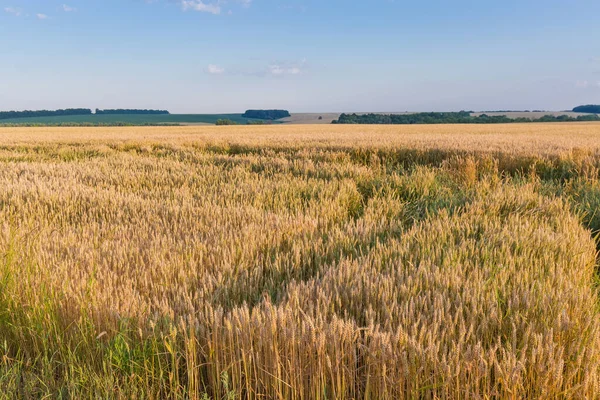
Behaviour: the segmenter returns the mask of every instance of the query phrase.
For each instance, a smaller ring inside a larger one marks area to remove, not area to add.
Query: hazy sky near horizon
[[[248,108],[286,108],[293,112],[360,111],[417,111],[522,109],[564,110],[580,104],[600,103],[600,1],[594,0],[415,1],[387,0],[0,0],[0,110],[49,109],[72,107],[103,108],[159,108],[181,113],[238,112]]]

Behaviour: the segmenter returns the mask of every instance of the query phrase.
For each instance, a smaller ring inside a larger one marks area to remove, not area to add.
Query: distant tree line
[[[486,110],[481,112],[486,113],[533,113],[531,112],[536,113],[547,112],[544,110]],[[474,111],[470,111],[470,113],[474,113]]]
[[[67,122],[45,123],[28,122],[10,123],[4,123],[0,122],[0,127],[111,127],[134,126],[182,126],[178,123],[156,123],[150,122],[134,123],[114,121],[116,122]]]
[[[233,121],[229,119],[218,119],[215,124],[215,125],[220,126],[233,125],[237,125],[237,122]]]
[[[247,120],[247,125],[272,125],[274,121],[270,120],[249,120],[248,122]]]
[[[249,120],[245,123],[248,125],[269,125],[274,123],[270,120]],[[227,125],[238,125],[240,124],[236,122],[229,119],[219,119],[216,121],[216,125],[220,126]]]
[[[533,122],[583,122],[600,121],[600,116],[593,114],[589,115],[573,117],[566,115],[555,116],[551,115],[546,115],[540,118],[530,121]]]
[[[96,109],[96,114],[99,115],[116,115],[114,114],[122,115],[126,114],[131,115],[129,114],[146,115],[161,115],[170,114],[169,111],[165,110],[140,109],[106,109],[104,110]]]
[[[52,111],[50,110],[39,110],[35,111],[31,110],[19,111],[0,111],[0,120],[5,119],[37,117],[60,116],[83,115],[88,115],[92,114],[91,109],[77,108],[70,109],[61,109]]]
[[[600,114],[600,105],[583,105],[581,106],[575,107],[572,112],[587,113]]]
[[[275,120],[283,118],[290,117],[289,111],[285,110],[247,110],[241,117],[247,118],[269,120]]]
[[[573,117],[566,115],[557,116],[547,115],[537,119],[523,118],[510,118],[504,115],[500,116],[491,116],[484,114],[477,116],[472,116],[470,112],[464,111],[460,112],[432,112],[408,114],[364,114],[360,115],[354,114],[341,114],[338,120],[331,121],[334,124],[484,124],[507,123],[555,122],[597,121],[600,121],[600,116],[594,115]]]
[[[69,108],[71,109],[47,110],[36,110],[14,111],[0,111],[0,120],[8,119],[39,117],[67,116],[82,115],[92,115],[92,109],[82,108]],[[120,115],[129,114],[143,114],[147,115],[170,114],[167,110],[128,109],[112,109],[104,110],[96,109],[96,115],[122,114]]]

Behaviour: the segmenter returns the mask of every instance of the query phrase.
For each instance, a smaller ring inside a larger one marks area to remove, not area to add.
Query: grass
[[[600,124],[530,125],[495,126],[343,127],[335,126],[103,128],[0,128],[0,397],[10,398],[334,399],[463,398],[599,398],[600,390],[600,315],[595,234],[600,230]]]
[[[70,123],[79,124],[110,124],[121,123],[134,125],[137,124],[215,124],[218,119],[229,119],[239,124],[244,124],[253,120],[241,117],[241,114],[177,114],[155,115],[128,114],[126,115],[93,115],[54,116],[48,117],[39,117],[21,118],[0,120],[0,124],[27,124],[54,125]]]

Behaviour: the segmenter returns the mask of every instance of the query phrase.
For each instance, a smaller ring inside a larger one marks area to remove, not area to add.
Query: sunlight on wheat
[[[307,126],[112,128],[0,128],[0,390],[6,397],[225,398],[321,399],[600,398],[600,321],[594,233],[600,231],[600,123],[460,126]]]

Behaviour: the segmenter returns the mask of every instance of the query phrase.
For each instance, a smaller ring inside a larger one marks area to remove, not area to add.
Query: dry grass
[[[600,228],[600,124],[528,124],[499,126],[317,126],[0,129],[0,391],[7,398],[277,398],[281,399],[600,398],[600,309],[595,283],[596,249],[592,233]]]

